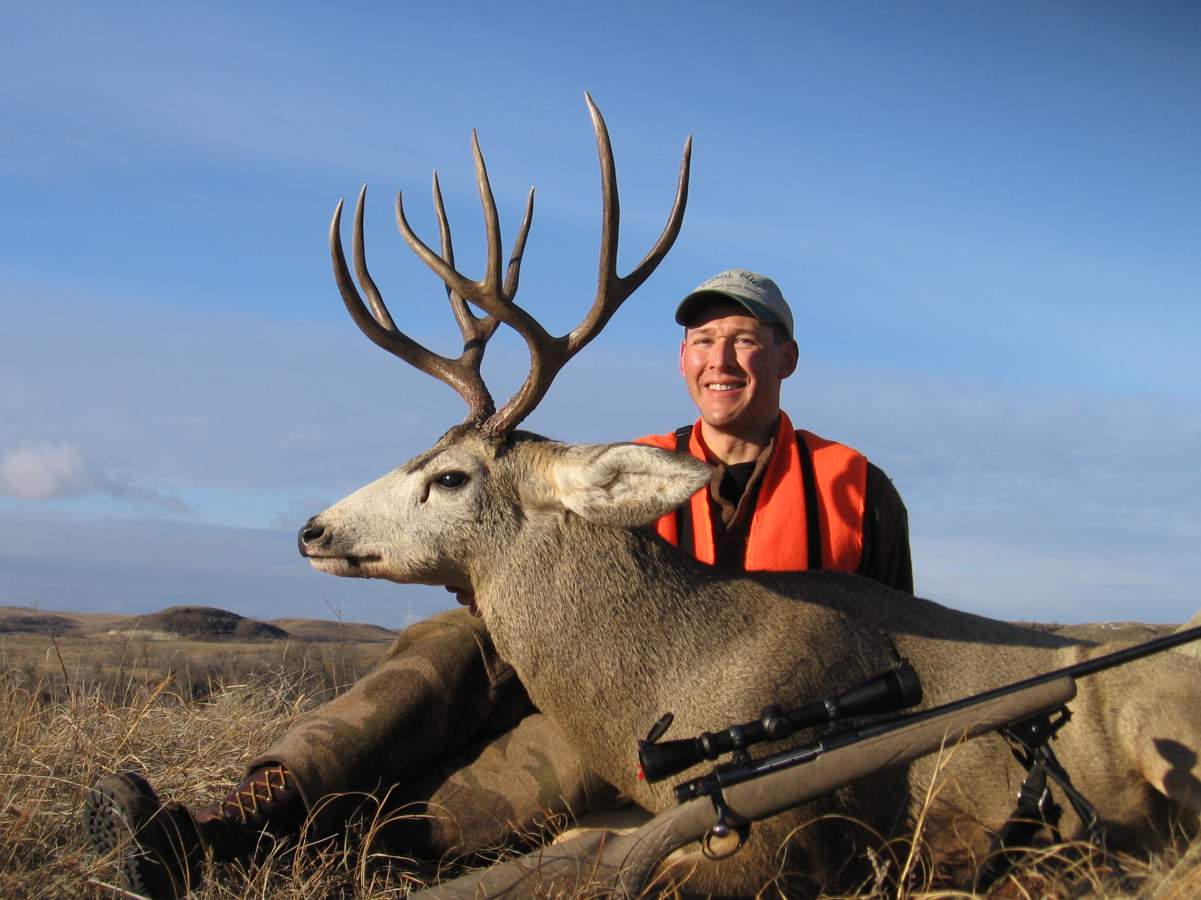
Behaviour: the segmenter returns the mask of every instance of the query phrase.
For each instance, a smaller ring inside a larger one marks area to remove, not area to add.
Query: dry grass
[[[191,646],[177,642],[89,642],[79,647],[66,640],[28,637],[25,644],[9,637],[0,643],[0,898],[117,897],[108,886],[117,881],[112,861],[95,859],[85,844],[80,815],[88,788],[103,775],[128,766],[144,771],[165,796],[191,803],[212,802],[241,776],[240,762],[255,756],[296,719],[348,685],[384,648],[374,647]],[[370,823],[326,844],[307,847],[304,852],[272,855],[253,868],[210,866],[197,898],[264,897],[280,898],[383,897],[404,895],[421,882],[421,872],[410,861],[381,858],[370,851]],[[1136,894],[1123,891],[1106,864],[1073,848],[1053,848],[1042,860],[1005,881],[995,894],[1007,898],[1135,895],[1156,900],[1183,900],[1201,895],[1201,840],[1180,852],[1149,860],[1122,859]],[[933,887],[932,868],[920,850],[898,845],[876,854],[878,876],[856,895],[919,898],[967,896]]]

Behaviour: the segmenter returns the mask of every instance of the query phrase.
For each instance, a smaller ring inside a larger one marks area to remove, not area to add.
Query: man
[[[134,772],[109,776],[97,783],[87,803],[84,827],[100,852],[120,852],[129,888],[152,897],[178,897],[195,885],[206,849],[218,859],[247,859],[264,839],[295,836],[307,819],[315,832],[336,831],[367,797],[389,809],[415,812],[377,830],[382,840],[408,855],[436,859],[446,854],[476,851],[542,827],[553,815],[584,811],[610,797],[613,790],[590,773],[549,720],[534,710],[510,667],[499,659],[480,620],[459,609],[405,629],[381,665],[345,693],[300,721],[250,766],[245,780],[219,803],[194,814],[178,804],[162,804],[148,783]],[[906,591],[912,588],[905,508],[888,478],[856,451],[795,429],[780,408],[780,386],[798,364],[791,312],[774,281],[744,270],[728,270],[703,284],[681,302],[675,319],[685,327],[679,365],[700,417],[694,426],[642,441],[691,454],[714,464],[713,480],[682,509],[657,522],[658,533],[706,563],[746,570],[838,569],[865,574]]]
[[[791,310],[772,279],[736,268],[706,281],[681,301],[675,320],[686,328],[680,351],[680,367],[686,387],[701,416],[693,427],[641,441],[690,454],[715,465],[709,492],[699,492],[681,511],[658,522],[659,535],[693,553],[699,560],[749,570],[793,570],[831,568],[861,574],[910,593],[913,589],[906,509],[888,477],[855,450],[794,429],[780,406],[781,383],[795,371],[798,358]]]

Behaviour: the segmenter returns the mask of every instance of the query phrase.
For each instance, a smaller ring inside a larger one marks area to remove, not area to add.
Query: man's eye
[[[449,471],[440,475],[435,479],[437,484],[443,488],[454,489],[461,487],[469,481],[469,477],[466,473],[459,471]]]

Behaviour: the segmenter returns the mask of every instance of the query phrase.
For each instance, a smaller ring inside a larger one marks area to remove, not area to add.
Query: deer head
[[[600,332],[624,300],[645,281],[670,249],[680,230],[687,198],[691,138],[685,143],[675,200],[663,232],[637,267],[624,277],[616,273],[620,206],[612,150],[604,120],[590,96],[586,96],[600,159],[603,211],[598,284],[593,304],[581,323],[566,335],[552,337],[533,317],[514,302],[526,240],[532,220],[533,189],[507,267],[502,274],[500,224],[482,153],[473,131],[472,147],[487,236],[486,268],[482,279],[473,282],[455,270],[450,229],[435,172],[433,194],[441,240],[441,253],[434,252],[408,226],[400,193],[395,204],[398,228],[411,249],[442,279],[463,339],[463,353],[454,360],[430,351],[398,330],[366,266],[363,235],[364,188],[359,195],[354,218],[353,259],[366,304],[347,265],[341,244],[339,202],[330,227],[330,247],[337,284],[350,315],[371,341],[455,389],[469,406],[466,420],[446,433],[434,447],[309,520],[299,534],[299,549],[314,567],[331,574],[453,586],[476,591],[497,568],[495,556],[514,546],[528,524],[573,514],[598,524],[628,526],[647,524],[680,504],[709,478],[705,465],[655,449],[636,445],[566,446],[514,430],[544,396],[557,372]],[[517,393],[498,410],[479,370],[487,343],[502,322],[517,331],[528,346],[531,369]]]

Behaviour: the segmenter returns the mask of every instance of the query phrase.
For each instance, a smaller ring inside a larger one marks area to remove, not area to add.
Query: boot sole
[[[190,870],[186,853],[182,852],[186,843],[179,824],[170,816],[147,781],[135,772],[124,772],[104,777],[94,786],[85,803],[83,822],[88,841],[99,855],[117,859],[125,889],[155,900],[176,900],[187,895]],[[199,871],[192,872],[192,879],[199,883]]]

